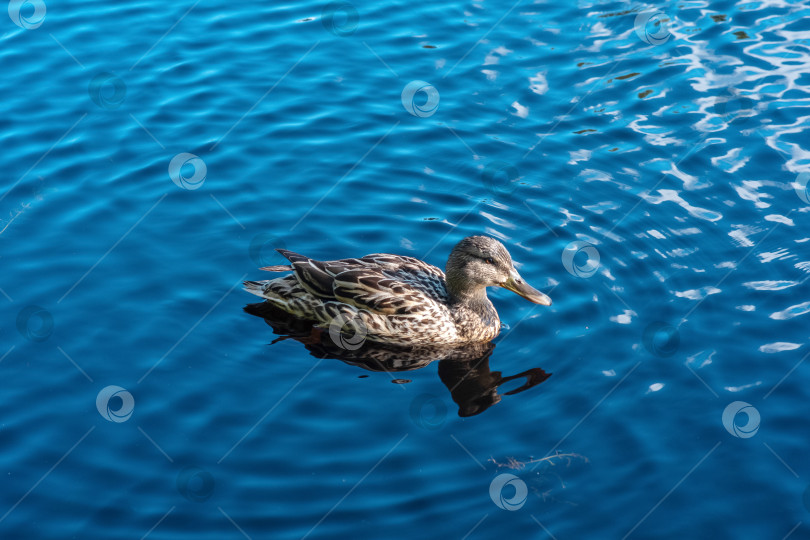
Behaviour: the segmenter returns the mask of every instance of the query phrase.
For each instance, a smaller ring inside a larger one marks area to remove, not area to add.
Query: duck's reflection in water
[[[286,313],[267,303],[248,304],[244,309],[247,313],[263,318],[276,335],[280,335],[273,343],[287,339],[299,341],[315,358],[332,358],[370,371],[391,373],[410,371],[422,368],[438,360],[438,375],[450,392],[453,400],[459,407],[458,414],[462,417],[474,416],[481,413],[501,400],[503,395],[512,395],[520,393],[545,381],[552,375],[539,368],[532,368],[511,376],[502,376],[501,371],[490,371],[489,359],[496,346],[489,342],[450,347],[423,346],[419,347],[395,348],[378,344],[370,341],[342,346],[335,343],[328,331],[314,328],[311,322],[293,319]],[[525,384],[499,395],[498,388],[504,384],[517,379],[523,379]]]

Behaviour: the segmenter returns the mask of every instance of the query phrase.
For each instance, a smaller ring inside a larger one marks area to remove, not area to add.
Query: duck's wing
[[[449,299],[446,288],[445,275],[440,269],[423,261],[412,257],[384,254],[373,254],[365,256],[362,260],[377,269],[381,275],[385,278],[376,283],[376,287],[371,287],[373,293],[377,288],[389,291],[389,294],[407,297],[411,302],[436,303],[446,305]]]
[[[314,296],[325,301],[334,300],[334,279],[336,275],[348,270],[364,266],[360,259],[348,259],[329,261],[319,261],[288,250],[278,249],[277,251],[290,261],[290,266],[283,265],[263,268],[272,271],[293,271],[294,275],[301,287]]]
[[[278,251],[291,262],[290,267],[300,285],[308,292],[324,301],[337,301],[378,314],[416,314],[430,305],[443,304],[448,300],[443,271],[416,258],[386,254],[373,254],[360,258],[325,261],[320,261],[286,250]]]

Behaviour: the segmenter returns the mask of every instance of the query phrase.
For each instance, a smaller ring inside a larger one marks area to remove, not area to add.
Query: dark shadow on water
[[[452,347],[423,346],[419,347],[393,347],[365,341],[355,351],[336,345],[327,331],[313,327],[312,322],[291,318],[287,313],[264,302],[246,305],[244,311],[252,315],[263,318],[278,337],[272,343],[292,338],[300,343],[316,358],[330,358],[371,371],[393,373],[420,369],[435,361],[439,362],[438,373],[441,380],[450,392],[453,400],[459,407],[458,413],[462,418],[479,414],[500,401],[503,395],[515,395],[542,383],[552,375],[539,368],[532,368],[514,375],[503,377],[500,371],[490,371],[489,360],[495,348],[494,343],[478,343]],[[500,395],[497,389],[503,384],[524,378],[524,384]]]

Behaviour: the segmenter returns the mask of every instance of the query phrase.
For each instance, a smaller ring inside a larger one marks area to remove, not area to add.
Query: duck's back
[[[267,267],[273,271],[293,270],[293,275],[264,282],[245,282],[248,291],[263,297],[296,316],[311,319],[325,328],[339,320],[360,320],[367,339],[374,341],[402,345],[429,343],[441,344],[456,343],[459,339],[453,314],[450,308],[444,273],[436,267],[414,258],[388,254],[371,254],[360,258],[329,261],[318,261],[290,251],[278,250],[292,262],[290,266]]]

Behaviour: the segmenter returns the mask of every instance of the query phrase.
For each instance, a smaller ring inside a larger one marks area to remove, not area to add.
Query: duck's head
[[[461,301],[475,299],[486,295],[485,288],[491,286],[499,286],[512,291],[533,303],[547,306],[551,305],[551,299],[525,282],[515,268],[509,252],[498,240],[485,236],[471,236],[463,239],[452,250],[446,266],[446,276],[448,291],[453,297]]]

